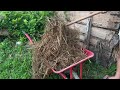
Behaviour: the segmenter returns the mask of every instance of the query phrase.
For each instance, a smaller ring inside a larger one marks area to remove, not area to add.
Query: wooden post
[[[87,36],[85,40],[86,48],[87,50],[89,48],[90,38],[92,26],[92,17],[90,18],[88,18],[87,31]]]

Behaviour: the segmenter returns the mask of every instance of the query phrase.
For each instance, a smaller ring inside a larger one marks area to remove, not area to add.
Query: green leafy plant
[[[14,39],[21,39],[21,37],[24,41],[26,39],[23,33],[21,32],[24,31],[29,34],[32,38],[36,38],[36,39],[40,38],[40,35],[44,33],[44,27],[46,22],[46,18],[52,16],[53,14],[53,12],[51,11],[1,11],[0,14],[0,30],[5,29],[7,29],[12,37],[14,37]]]

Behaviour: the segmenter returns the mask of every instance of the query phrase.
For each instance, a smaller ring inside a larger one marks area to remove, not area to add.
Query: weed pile
[[[83,50],[82,46],[79,45],[79,35],[80,35],[78,31],[76,30],[72,30],[67,27],[56,15],[55,17],[48,19],[48,23],[47,23],[45,28],[45,32],[42,37],[40,41],[35,43],[33,51],[33,63],[32,61],[33,77],[35,79],[43,79],[47,76],[50,69],[51,68],[58,71],[62,69],[67,67],[68,66],[85,58],[86,56]]]

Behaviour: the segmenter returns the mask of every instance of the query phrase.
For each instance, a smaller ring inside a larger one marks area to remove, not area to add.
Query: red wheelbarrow
[[[83,49],[85,54],[87,55],[87,57],[83,59],[78,61],[79,62],[74,63],[71,65],[65,68],[60,70],[61,71],[57,71],[51,68],[51,69],[54,73],[58,74],[64,78],[64,79],[68,79],[64,73],[65,71],[69,70],[70,78],[70,79],[74,79],[72,78],[77,79],[82,79],[82,75],[83,63],[88,60],[94,56],[94,53],[86,49]],[[78,77],[77,73],[72,69],[76,66],[79,65],[81,66],[79,66],[80,70],[80,74]]]
[[[88,60],[94,56],[94,53],[86,49],[83,49],[84,53],[88,56],[87,57],[83,59],[78,61],[79,62],[74,63],[71,65],[65,68],[58,71],[54,70],[56,69],[51,68],[52,72],[53,72],[60,75],[61,76],[65,79],[68,79],[64,73],[64,72],[69,70],[70,78],[70,79],[74,79],[72,78],[77,79],[82,79],[82,75],[83,63]],[[72,69],[76,66],[79,65],[81,66],[79,66],[80,70],[80,74],[78,77],[77,73]],[[28,34],[23,31],[23,32],[30,42],[32,44],[33,44],[32,40]]]

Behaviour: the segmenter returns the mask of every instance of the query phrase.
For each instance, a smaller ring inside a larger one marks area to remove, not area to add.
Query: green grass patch
[[[31,66],[32,68],[31,64],[32,58],[31,52],[30,50],[25,48],[25,47],[21,45],[22,46],[17,46],[13,43],[11,43],[7,38],[5,41],[0,43],[0,52],[1,50],[0,55],[0,79],[27,79],[31,78]]]
[[[116,64],[112,64],[110,67],[106,68],[100,65],[95,63],[96,62],[91,62],[91,63],[88,61],[86,61],[83,66],[83,79],[104,79],[102,78],[106,75],[114,75],[116,70]]]

